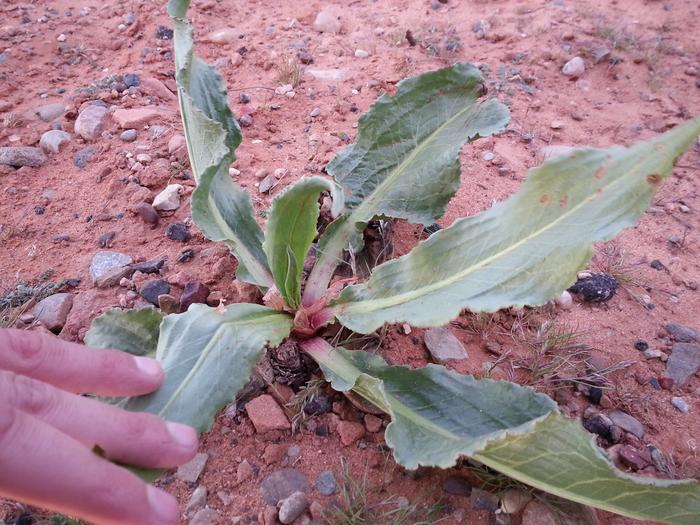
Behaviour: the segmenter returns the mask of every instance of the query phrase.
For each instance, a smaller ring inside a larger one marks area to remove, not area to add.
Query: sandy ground
[[[513,117],[506,132],[463,149],[463,185],[440,223],[445,227],[457,218],[478,212],[515,191],[543,147],[552,144],[607,146],[644,140],[700,112],[700,7],[695,1],[465,1],[352,1],[341,9],[341,33],[316,32],[312,23],[326,2],[203,1],[192,14],[200,56],[217,64],[226,81],[234,114],[252,116],[235,164],[240,183],[250,191],[257,211],[266,210],[275,194],[299,177],[315,174],[354,136],[357,119],[383,90],[390,92],[401,78],[461,61],[481,64],[491,93],[509,106]],[[193,187],[182,150],[170,153],[167,144],[181,130],[175,98],[152,87],[119,92],[110,77],[130,73],[157,80],[174,93],[171,41],[166,38],[169,21],[161,1],[8,2],[0,5],[0,146],[33,146],[52,125],[35,116],[36,109],[50,103],[64,103],[70,110],[53,122],[70,132],[83,102],[99,98],[112,108],[159,106],[162,115],[150,126],[139,125],[135,142],[124,142],[113,120],[94,144],[75,137],[40,168],[0,168],[0,289],[13,289],[19,281],[33,282],[49,269],[53,279],[80,278],[73,308],[60,337],[80,341],[92,318],[121,303],[134,304],[122,288],[94,289],[87,270],[103,233],[115,232],[110,248],[141,260],[168,257],[163,274],[176,295],[188,279],[201,279],[232,303],[240,299],[233,277],[235,261],[191,226],[192,239],[186,245],[165,237],[167,224],[191,221],[188,198],[175,212],[163,213],[155,229],[130,210],[137,202],[148,201],[169,183],[183,184],[187,197]],[[696,377],[680,391],[655,390],[648,380],[664,376],[663,362],[644,359],[633,345],[639,338],[664,351],[670,347],[662,327],[671,321],[699,329],[698,254],[700,146],[696,143],[655,197],[651,211],[613,242],[597,245],[593,266],[628,280],[613,300],[599,307],[576,303],[571,310],[540,310],[524,315],[462,316],[451,325],[471,357],[454,369],[484,376],[484,363],[495,361],[484,345],[494,342],[510,352],[493,373],[554,393],[565,411],[578,418],[590,403],[582,393],[533,376],[525,367],[533,365],[532,341],[545,320],[561,332],[576,331],[576,343],[588,345],[600,366],[630,361],[610,376],[606,404],[629,412],[647,426],[643,444],[653,444],[669,458],[675,477],[698,476],[697,437],[700,427],[700,380]],[[245,415],[221,416],[201,444],[210,457],[199,482],[209,489],[208,505],[219,513],[219,523],[258,523],[266,507],[259,494],[259,481],[281,463],[267,464],[262,455],[269,444],[300,447],[296,457],[283,460],[303,472],[312,483],[320,471],[333,470],[340,481],[340,457],[346,457],[356,477],[368,472],[368,490],[374,501],[393,496],[428,505],[440,501],[449,506],[440,523],[487,524],[494,516],[471,509],[468,499],[443,492],[446,477],[466,474],[466,469],[405,471],[391,462],[379,432],[345,448],[333,431],[338,415],[323,415],[317,422],[332,429],[327,437],[310,431],[257,434]],[[400,327],[387,327],[383,353],[390,362],[421,366],[428,360],[420,329],[406,335]],[[393,241],[396,254],[406,253],[420,238],[420,227],[398,224]],[[587,71],[576,81],[563,75],[560,68],[576,55],[584,58]],[[195,487],[170,476],[164,485],[185,503]],[[262,170],[282,176],[268,194],[258,192]],[[238,483],[236,471],[244,459],[257,471],[251,479]],[[94,153],[82,169],[76,166],[74,156],[89,145]],[[683,414],[670,404],[671,395],[683,396],[691,408]],[[19,511],[10,503],[0,506],[0,518],[12,521]],[[603,522],[620,525],[632,521],[600,512]],[[140,171],[131,167],[139,152],[151,156]],[[275,87],[293,83],[295,97],[275,93]],[[341,417],[360,418],[340,397]],[[185,247],[195,250],[191,262],[175,262]],[[211,43],[213,31],[226,29],[224,43]],[[337,79],[319,79],[318,71],[335,72]],[[312,496],[324,506],[339,497]],[[655,271],[648,263],[660,260],[667,270]],[[415,39],[414,47],[405,38],[408,30]],[[370,56],[356,57],[358,48]]]

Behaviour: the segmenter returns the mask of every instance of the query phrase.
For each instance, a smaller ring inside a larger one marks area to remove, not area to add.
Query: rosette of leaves
[[[179,101],[191,164],[197,185],[192,197],[193,220],[209,239],[225,242],[238,261],[237,277],[279,297],[277,309],[248,303],[213,308],[194,303],[185,313],[156,318],[152,312],[111,312],[95,321],[85,340],[88,344],[154,354],[165,369],[165,385],[151,395],[121,401],[126,408],[152,412],[206,432],[218,410],[237,395],[266,349],[292,337],[317,362],[333,389],[358,393],[392,417],[385,436],[397,462],[411,469],[421,466],[451,467],[464,455],[522,482],[567,499],[635,518],[678,524],[700,522],[700,486],[696,480],[666,480],[631,476],[616,469],[579,423],[564,417],[550,397],[513,383],[464,376],[434,364],[418,370],[388,364],[376,355],[334,347],[318,335],[324,326],[335,322],[364,335],[388,323],[408,323],[418,327],[443,326],[463,311],[490,312],[506,307],[544,304],[570,286],[591,258],[593,243],[609,239],[637,222],[660,183],[671,173],[675,161],[700,133],[700,119],[693,119],[656,138],[629,147],[583,148],[534,168],[516,193],[484,212],[461,219],[423,241],[408,254],[377,266],[367,281],[340,288],[332,278],[346,250],[360,250],[363,230],[375,218],[393,218],[428,226],[441,216],[460,185],[459,152],[467,142],[504,130],[510,112],[496,99],[485,98],[484,82],[476,67],[462,63],[401,81],[392,97],[384,93],[359,120],[356,140],[327,165],[328,177],[304,177],[274,198],[264,231],[256,221],[249,196],[227,174],[242,135],[229,107],[222,77],[193,53],[192,29],[185,17],[188,0],[170,0],[169,11],[175,26],[174,42]],[[332,195],[334,219],[319,237],[316,228],[322,191]],[[304,263],[315,241],[316,263],[304,283]]]

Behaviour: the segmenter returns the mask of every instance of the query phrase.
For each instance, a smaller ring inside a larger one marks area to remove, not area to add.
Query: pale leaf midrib
[[[363,219],[354,219],[355,216],[366,216],[375,205],[375,201],[380,201],[385,194],[390,191],[396,180],[400,179],[409,168],[418,155],[426,150],[428,144],[432,144],[440,134],[454,122],[461,118],[465,114],[477,107],[482,103],[477,104],[473,99],[468,105],[447,120],[427,136],[417,147],[412,150],[406,158],[387,175],[384,179],[363,201],[360,205],[350,212],[347,223],[365,222]],[[371,208],[367,212],[362,208]]]
[[[326,250],[322,252],[313,270],[310,280],[314,280],[316,267],[325,274],[330,271],[331,275],[324,275],[329,281],[337,264],[334,261],[343,259],[340,255],[357,224],[366,220],[361,217],[366,217],[371,210],[364,210],[374,204],[373,201],[387,193],[397,178],[401,177],[419,153],[425,150],[428,143],[432,143],[439,134],[451,124],[466,113],[482,105],[486,101],[477,103],[473,98],[464,108],[437,128],[429,135],[397,166],[387,176],[362,203],[348,214],[344,224],[334,233],[334,237],[325,241]],[[372,217],[376,214],[372,212]]]
[[[483,454],[478,452],[473,455],[474,459],[504,474],[534,487],[570,500],[639,519],[648,519],[650,515],[639,512],[632,512],[628,506],[620,507],[610,503],[625,497],[632,497],[629,492],[620,494],[616,493],[604,499],[587,496],[569,492],[569,489],[577,483],[567,485],[563,487],[555,485],[520,471],[509,462],[491,457],[487,449]],[[675,482],[671,480],[657,480],[653,478],[644,478],[634,479],[631,475],[629,478],[617,476],[620,481],[634,483],[634,494],[638,496],[648,493],[657,494],[661,492],[669,493],[676,498],[680,495],[676,492],[672,493],[665,489],[682,485],[683,481]],[[512,439],[527,438],[526,434],[504,439],[490,450],[497,450],[501,448],[507,448]],[[568,453],[581,456],[587,463],[592,459],[572,448]],[[665,516],[666,521],[676,516],[691,516],[695,514],[682,513],[672,516]],[[697,494],[692,491],[686,491],[687,496],[697,498]],[[560,418],[561,414],[552,414],[551,417]],[[594,477],[590,482],[594,482],[596,478]],[[610,471],[615,474],[615,469]]]
[[[465,446],[483,448],[487,442],[504,438],[507,432],[512,432],[516,429],[530,426],[551,414],[552,408],[544,414],[532,418],[514,427],[510,427],[497,430],[477,436],[466,436],[450,431],[415,411],[410,406],[403,402],[396,396],[387,392],[384,379],[361,371],[356,365],[341,353],[335,352],[346,364],[345,368],[350,370],[351,377],[344,377],[338,373],[346,382],[352,382],[353,388],[359,395],[365,387],[357,388],[360,377],[366,378],[370,385],[377,380],[377,388],[387,405],[391,408],[393,424],[399,424],[395,419],[395,415],[399,415],[418,427]],[[330,367],[327,362],[333,362],[334,357],[325,358],[325,366]],[[362,396],[371,401],[368,396]],[[330,369],[336,374],[336,370]]]
[[[361,314],[406,303],[427,295],[435,291],[440,290],[462,280],[471,274],[498,259],[510,253],[524,244],[532,241],[571,216],[592,201],[598,198],[598,192],[594,192],[578,204],[552,221],[530,233],[518,241],[462,271],[436,282],[410,291],[384,298],[368,299],[339,304],[336,309],[339,315],[346,315]],[[609,183],[600,187],[602,191],[608,190],[623,181],[641,165],[647,162],[646,158],[630,167],[628,172],[614,179]]]
[[[214,348],[213,341],[218,340],[229,327],[229,325],[246,326],[253,326],[259,324],[265,324],[269,322],[269,313],[261,318],[245,320],[237,319],[221,322],[209,339],[208,343],[199,355],[195,363],[182,380],[178,386],[169,397],[166,403],[157,414],[163,417],[167,411],[199,371],[207,362],[207,358]]]
[[[245,266],[248,270],[262,286],[270,286],[273,280],[271,275],[258,259],[247,247],[245,242],[243,242],[233,229],[229,227],[225,219],[219,210],[218,206],[213,203],[214,197],[208,194],[206,198],[209,203],[209,209],[213,216],[215,221],[222,230],[228,232],[230,236],[227,240],[233,244],[235,248],[235,255],[243,260]],[[211,189],[211,182],[208,188]]]

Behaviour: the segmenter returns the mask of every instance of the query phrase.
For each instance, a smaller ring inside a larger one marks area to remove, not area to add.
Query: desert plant
[[[265,231],[256,222],[250,198],[227,174],[242,135],[228,105],[222,77],[193,54],[192,30],[185,17],[189,0],[171,0],[169,8],[175,27],[175,55],[180,106],[196,188],[192,196],[192,218],[209,239],[225,242],[238,260],[237,278],[265,289],[268,305],[236,304],[214,308],[194,303],[186,313],[164,316],[154,311],[110,312],[95,321],[85,340],[88,344],[154,354],[166,371],[165,383],[155,394],[122,401],[128,409],[148,411],[207,431],[218,409],[235,397],[266,349],[292,337],[317,363],[334,390],[357,392],[392,417],[385,436],[397,462],[410,469],[422,466],[451,467],[464,455],[515,479],[564,498],[636,518],[683,524],[697,523],[700,516],[700,485],[694,480],[677,481],[634,477],[617,470],[578,422],[567,419],[548,396],[513,383],[463,376],[436,364],[420,369],[389,365],[376,355],[334,347],[318,335],[333,321],[364,335],[390,323],[407,323],[421,327],[445,325],[465,310],[489,313],[506,307],[544,304],[572,284],[591,257],[593,242],[612,238],[621,229],[634,225],[676,160],[700,133],[700,119],[691,120],[656,138],[627,148],[582,149],[533,169],[518,192],[485,212],[459,220],[422,242],[408,254],[377,266],[367,281],[343,287],[348,280],[332,281],[344,251],[361,249],[363,228],[374,218],[395,218],[427,225],[439,218],[460,184],[459,150],[468,141],[503,130],[510,118],[507,109],[495,99],[483,99],[484,85],[477,68],[463,63],[403,80],[393,96],[382,95],[359,121],[356,140],[326,167],[332,178],[304,177],[273,200]],[[334,220],[317,240],[315,264],[306,282],[302,282],[304,262],[317,235],[318,199],[324,191],[332,196]]]

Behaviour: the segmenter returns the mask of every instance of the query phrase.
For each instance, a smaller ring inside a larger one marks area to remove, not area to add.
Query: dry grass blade
[[[313,416],[308,415],[305,409],[308,404],[315,400],[327,384],[325,380],[318,378],[313,378],[303,387],[299,391],[285,406],[291,412],[292,434],[296,434],[307,420]]]
[[[53,270],[48,270],[40,275],[36,281],[30,283],[23,281],[19,281],[15,287],[0,294],[0,310],[19,307],[24,305],[32,299],[37,302],[51,295],[56,293],[70,282],[66,279],[54,282],[49,280],[53,274]]]
[[[291,87],[296,87],[300,83],[301,77],[301,67],[297,58],[290,55],[284,55],[279,58],[276,65],[278,73],[277,78],[280,84],[288,84],[293,86]]]
[[[393,496],[386,497],[377,503],[372,503],[370,496],[372,490],[369,485],[368,468],[365,467],[361,478],[357,479],[351,474],[347,461],[341,460],[342,472],[341,495],[342,503],[338,506],[332,506],[323,513],[322,524],[327,525],[432,525],[443,522],[448,517],[438,517],[444,510],[444,506],[439,503],[428,505],[406,502],[405,498]]]

